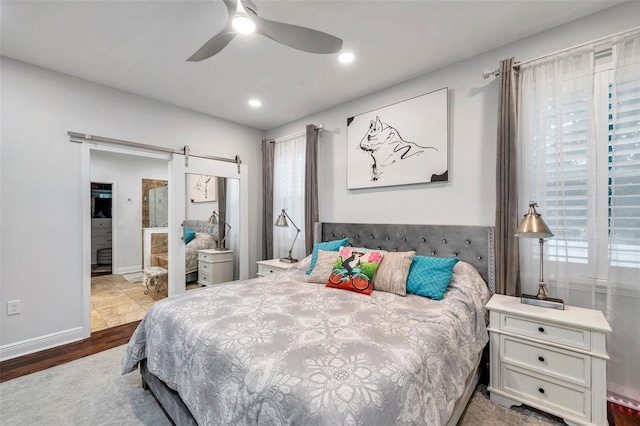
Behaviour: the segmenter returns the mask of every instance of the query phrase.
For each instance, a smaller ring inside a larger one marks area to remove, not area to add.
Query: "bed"
[[[435,425],[456,424],[477,384],[481,353],[488,340],[485,304],[490,297],[493,280],[493,229],[487,227],[319,223],[315,234],[322,242],[348,237],[350,245],[388,252],[414,250],[420,255],[459,258],[444,299],[437,301],[412,294],[403,296],[375,290],[369,296],[304,281],[310,258],[277,275],[223,284],[163,300],[155,304],[133,334],[123,359],[123,374],[140,367],[144,386],[150,389],[175,424],[416,424]]]
[[[206,221],[198,220],[185,220],[184,225],[192,230],[196,233],[195,238],[185,245],[185,278],[187,283],[198,280],[198,250],[215,248],[217,243],[218,233],[218,224],[210,224]]]
[[[198,280],[198,250],[215,248],[217,244],[218,228],[218,224],[210,224],[206,221],[198,220],[185,220],[184,225],[196,233],[194,238],[185,245],[185,282],[190,283]],[[165,232],[151,234],[150,253],[150,266],[159,266],[168,269],[168,234]]]

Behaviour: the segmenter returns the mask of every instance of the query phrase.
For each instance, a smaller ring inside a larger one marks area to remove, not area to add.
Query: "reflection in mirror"
[[[240,187],[238,179],[202,175],[190,174],[187,180],[185,223],[185,259],[187,290],[201,286],[208,286],[237,279],[239,275],[239,225],[240,221],[239,206]],[[197,282],[197,286],[192,285]]]
[[[143,196],[142,211],[142,228],[166,227],[168,223],[168,181],[164,180],[142,179],[142,192]]]

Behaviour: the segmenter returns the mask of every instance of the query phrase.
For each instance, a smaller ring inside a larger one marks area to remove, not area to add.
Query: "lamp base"
[[[280,258],[279,261],[285,263],[297,263],[298,261],[297,259],[289,258]]]
[[[216,251],[229,251],[230,249],[225,247],[225,248],[218,247],[213,249]]]
[[[564,310],[564,303],[562,299],[549,298],[539,299],[536,295],[532,295],[522,294],[521,297],[521,303],[526,304],[542,307],[556,309],[560,310]]]

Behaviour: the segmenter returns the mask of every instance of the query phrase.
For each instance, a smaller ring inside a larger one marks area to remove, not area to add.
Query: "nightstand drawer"
[[[211,273],[207,271],[200,269],[198,271],[198,284],[205,285],[212,285],[212,282]]]
[[[506,364],[502,364],[501,375],[502,379],[501,388],[505,391],[550,408],[557,412],[563,412],[572,416],[590,421],[591,419],[591,405],[590,407],[591,396],[589,390],[582,388],[574,388],[556,383],[534,375],[529,374],[523,370],[512,368]]]
[[[216,262],[233,261],[233,252],[228,250],[224,251],[222,250],[218,251],[212,250],[198,250],[198,261],[207,262]]]
[[[532,369],[537,372],[543,373],[557,378],[561,380],[566,380],[585,387],[590,387],[591,381],[590,370],[591,372],[591,359],[588,355],[556,349],[522,340],[516,339],[510,337],[502,336],[502,352],[501,359],[505,362]]]
[[[258,275],[263,276],[268,276],[276,273],[281,271],[282,270],[270,267],[269,267],[265,265],[258,265]]]
[[[591,350],[590,332],[586,330],[544,322],[537,320],[514,316],[507,314],[502,314],[500,324],[501,330],[532,337],[542,340],[570,346],[586,350]]]

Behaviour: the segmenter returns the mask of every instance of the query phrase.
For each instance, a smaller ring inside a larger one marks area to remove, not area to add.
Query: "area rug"
[[[131,283],[143,282],[144,278],[144,275],[142,271],[138,271],[140,272],[135,272],[121,275],[126,280]]]
[[[140,375],[136,372],[125,375],[120,374],[122,356],[125,345],[39,372],[8,381],[0,384],[0,422],[3,426],[44,425],[148,425],[160,426],[171,424],[151,394],[141,388]],[[529,413],[503,408],[492,403],[479,391],[475,391],[459,426],[559,425],[560,423]]]

